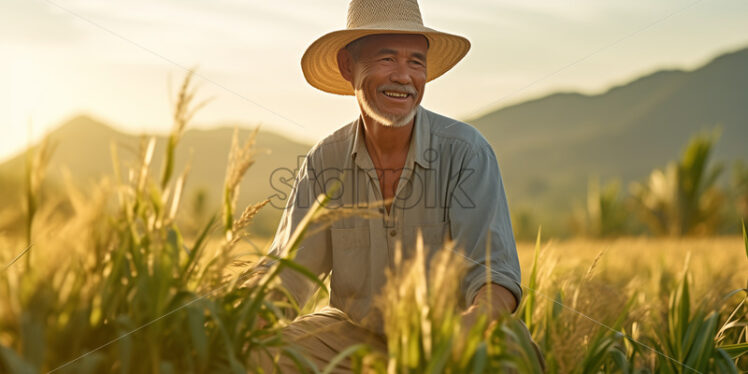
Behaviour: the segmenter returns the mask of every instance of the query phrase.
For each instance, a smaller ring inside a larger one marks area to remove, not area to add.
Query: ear
[[[343,48],[338,51],[337,60],[339,71],[344,79],[349,82],[353,83],[353,59],[350,53],[346,48]]]

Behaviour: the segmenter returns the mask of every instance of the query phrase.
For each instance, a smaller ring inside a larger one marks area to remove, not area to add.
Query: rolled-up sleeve
[[[294,232],[309,211],[316,198],[316,179],[313,167],[309,166],[311,156],[308,155],[299,170],[287,202],[274,239],[270,247],[269,254],[280,257],[285,255]],[[328,229],[316,230],[315,224],[311,224],[296,253],[294,261],[319,277],[325,276],[331,269],[331,241]],[[283,285],[295,299],[299,306],[303,306],[315,290],[315,283],[293,269],[286,268],[281,271],[279,277]],[[275,261],[267,261],[260,266],[267,267]]]
[[[452,199],[449,209],[450,227],[452,238],[467,257],[467,271],[460,288],[464,299],[465,306],[471,305],[479,289],[486,284],[486,273],[488,269],[486,259],[486,247],[490,237],[490,281],[506,288],[514,295],[518,306],[522,296],[520,267],[504,188],[496,156],[488,144],[468,150],[461,167],[453,194],[459,194],[463,199]]]

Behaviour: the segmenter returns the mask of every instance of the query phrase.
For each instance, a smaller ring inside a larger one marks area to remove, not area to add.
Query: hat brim
[[[423,35],[428,39],[429,45],[427,53],[427,81],[430,81],[442,75],[449,70],[465,56],[470,48],[470,42],[465,38],[460,36],[437,31],[420,25],[416,26],[393,29],[391,24],[380,28],[376,26],[358,29],[348,29],[331,32],[321,37],[311,44],[304,54],[301,61],[302,69],[306,80],[313,86],[323,91],[335,94],[346,95],[353,95],[354,91],[350,83],[343,78],[338,68],[337,57],[338,51],[351,42],[364,36],[382,34],[416,34]]]

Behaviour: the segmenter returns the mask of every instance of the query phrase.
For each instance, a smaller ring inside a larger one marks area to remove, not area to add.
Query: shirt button
[[[394,235],[395,237],[397,233],[396,230],[391,230],[390,232],[390,236],[394,237]]]

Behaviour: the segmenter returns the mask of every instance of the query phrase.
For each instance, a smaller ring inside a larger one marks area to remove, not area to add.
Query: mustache
[[[385,84],[378,87],[378,92],[389,91],[403,92],[414,96],[418,93],[414,86],[410,85],[392,84]]]

